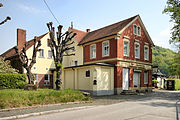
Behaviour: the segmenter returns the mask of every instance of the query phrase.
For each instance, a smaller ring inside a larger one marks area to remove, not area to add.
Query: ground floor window
[[[144,74],[144,84],[148,84],[148,71],[145,71]]]
[[[49,74],[45,74],[44,77],[44,86],[46,86],[50,85],[50,75]]]

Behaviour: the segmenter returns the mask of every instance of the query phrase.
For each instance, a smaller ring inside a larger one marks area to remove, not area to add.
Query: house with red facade
[[[75,56],[65,56],[63,63],[62,82],[62,86],[64,89],[69,88],[77,90],[81,90],[90,92],[94,95],[104,95],[119,94],[125,91],[152,91],[152,48],[154,44],[145,27],[139,15],[137,15],[132,17],[110,25],[104,27],[93,31],[88,30],[84,31],[78,30],[72,27],[68,29],[78,34],[75,37],[73,46],[75,46]],[[54,64],[50,53],[50,49],[47,44],[47,39],[49,38],[49,34],[45,34],[41,40],[44,41],[40,49],[43,49],[43,54],[40,50],[37,62],[34,67],[32,71],[36,74],[37,83],[40,87],[47,86],[47,82],[46,81],[50,80],[53,82],[48,82],[48,85],[54,88],[56,87],[54,85],[56,77]],[[8,52],[2,54],[5,56]]]
[[[83,48],[83,66],[100,64],[102,65],[104,64],[113,66],[113,81],[109,83],[114,83],[113,90],[115,91],[110,94],[119,94],[124,91],[129,90],[133,91],[137,91],[141,90],[148,91],[152,89],[152,48],[154,44],[145,27],[139,15],[137,15],[132,17],[110,25],[104,27],[93,31],[89,29],[85,32],[83,32],[73,28],[70,29],[77,33],[77,41],[79,41],[78,46]],[[76,69],[79,66],[74,66]],[[93,78],[92,79],[92,83],[94,83]]]

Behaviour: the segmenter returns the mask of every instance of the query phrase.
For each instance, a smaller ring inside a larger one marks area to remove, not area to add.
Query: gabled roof
[[[15,52],[15,47],[18,47],[16,46],[15,46],[11,48],[2,54],[1,53],[0,57],[6,57],[4,58],[8,59],[17,55],[16,50]],[[33,43],[34,39],[31,40],[26,42],[28,46],[27,45],[27,49],[28,49],[32,46],[34,42]],[[44,37],[44,36],[48,34],[49,33],[46,33],[38,37],[37,38],[38,41]]]
[[[101,28],[91,32],[87,33],[80,42],[79,44],[82,45],[89,42],[105,37],[113,35],[115,35],[120,31],[127,25],[129,24],[127,23],[130,23],[133,19],[137,17],[139,15],[135,15],[137,16],[134,16],[130,18],[124,20],[113,24],[111,25],[109,25],[105,27]]]
[[[99,39],[114,35],[116,35],[120,34],[127,28],[137,19],[138,19],[140,23],[143,28],[143,30],[144,30],[147,37],[151,44],[154,45],[154,44],[151,39],[141,19],[139,15],[138,15],[131,17],[127,19],[121,21],[110,25],[104,27],[93,31],[92,32],[88,32],[82,39],[81,41],[80,39],[79,45],[82,45],[90,42],[95,41]]]
[[[72,28],[69,28],[70,31],[72,31],[77,34],[75,37],[78,41],[78,44],[82,39],[87,33],[88,32],[86,32]]]

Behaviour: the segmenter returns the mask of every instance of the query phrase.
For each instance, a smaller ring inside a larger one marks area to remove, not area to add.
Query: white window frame
[[[48,50],[48,58],[51,59],[53,58],[53,55],[51,50]],[[51,57],[50,55],[51,52]]]
[[[41,49],[39,52],[39,57],[43,58],[44,56],[44,49]]]
[[[102,55],[103,57],[109,56],[109,53],[110,53],[110,45],[109,45],[109,40],[107,41],[102,42]],[[105,48],[107,50],[107,53],[105,54]],[[106,48],[106,47],[108,47]],[[107,48],[108,48],[108,49]]]
[[[50,82],[50,74],[45,74],[44,77],[44,81],[46,82]],[[45,75],[48,75],[48,80],[45,79]]]
[[[133,24],[133,34],[136,35],[137,33],[137,25],[135,24]],[[135,29],[135,27],[136,27],[136,28]]]
[[[141,36],[141,27],[139,26],[137,26],[137,35],[140,36]]]
[[[123,42],[123,55],[127,57],[129,57],[130,50],[129,47],[130,43],[129,45],[129,40],[128,39],[124,39]],[[127,43],[127,54],[124,53],[124,49],[125,45],[124,47],[125,43]]]
[[[90,59],[95,59],[96,58],[96,44],[92,44],[92,45],[90,45]],[[93,53],[95,51],[95,54]],[[93,47],[94,47],[94,48]],[[92,48],[93,48],[93,49]]]
[[[133,34],[136,35],[141,36],[141,27],[135,24],[133,24]]]
[[[135,42],[134,47],[134,56],[136,59],[140,59],[140,46],[139,42]],[[136,56],[136,45],[139,45],[139,48],[137,52],[138,52],[138,56]]]
[[[149,60],[149,46],[148,45],[144,45],[144,60]],[[146,56],[145,52],[146,54],[146,47],[147,49],[147,58]]]
[[[149,79],[148,75],[148,71],[144,71],[144,84],[148,84],[148,77]]]

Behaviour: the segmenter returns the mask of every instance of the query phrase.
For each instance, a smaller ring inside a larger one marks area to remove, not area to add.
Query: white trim
[[[129,50],[130,42],[128,39],[124,38],[123,41],[123,56],[129,57],[130,49]],[[127,46],[127,55],[124,54],[124,44],[125,42],[128,43]]]
[[[95,53],[95,56],[92,56],[92,52],[93,52],[91,49],[92,46],[95,46],[95,51],[96,51],[96,45],[97,44],[94,44],[90,45],[90,59],[95,59],[96,57],[96,52]]]
[[[105,40],[107,41],[103,41],[102,44],[102,57],[106,57],[109,56],[110,51],[110,47],[109,40]],[[104,55],[104,47],[105,49],[104,44],[107,43],[108,43],[108,54],[106,55]]]
[[[144,45],[144,60],[149,60],[149,46],[148,45]],[[147,59],[145,56],[145,48],[147,48]]]
[[[134,58],[139,59],[140,59],[140,46],[139,42],[135,42],[134,45]],[[136,45],[139,45],[138,54],[137,58],[136,55],[135,53],[136,51],[135,48],[136,50]]]

